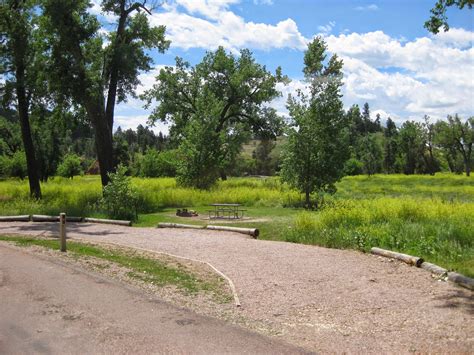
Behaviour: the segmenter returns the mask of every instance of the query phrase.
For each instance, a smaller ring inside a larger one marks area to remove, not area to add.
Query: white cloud
[[[465,117],[473,115],[474,109],[474,50],[471,45],[466,50],[465,45],[472,42],[473,32],[453,28],[453,33],[445,36],[424,37],[405,42],[393,38],[380,31],[361,34],[356,33],[325,37],[330,51],[338,54],[344,61],[345,84],[344,102],[360,103],[367,101],[376,109],[397,113],[401,117],[421,117],[426,113],[436,119],[445,118],[447,114],[457,113]]]
[[[152,14],[151,23],[155,25],[165,25],[167,29],[167,37],[172,41],[170,46],[186,49],[193,48],[216,49],[219,45],[235,52],[244,47],[254,49],[269,50],[275,48],[288,48],[301,50],[305,48],[307,40],[299,31],[295,22],[290,18],[281,21],[274,25],[262,23],[248,22],[228,9],[230,5],[236,3],[238,0],[176,0],[175,2],[165,7],[166,12]],[[187,11],[182,13],[181,8]],[[203,18],[193,15],[201,15]]]
[[[336,23],[333,21],[331,21],[325,25],[318,26],[318,30],[319,30],[321,34],[326,35],[328,35],[333,29]]]
[[[371,5],[363,6],[359,6],[355,7],[355,10],[360,11],[374,11],[378,10],[378,6],[375,4],[369,4]]]

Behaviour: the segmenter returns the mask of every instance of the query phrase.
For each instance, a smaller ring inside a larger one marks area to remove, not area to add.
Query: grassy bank
[[[474,276],[474,180],[461,175],[438,174],[434,176],[377,175],[369,178],[365,176],[346,177],[337,185],[338,191],[335,195],[327,198],[325,208],[319,211],[307,212],[292,207],[302,201],[301,194],[280,183],[277,178],[260,179],[254,178],[232,178],[219,184],[210,191],[204,191],[177,187],[174,179],[147,179],[135,178],[131,180],[140,195],[138,226],[155,226],[159,222],[169,222],[207,224],[206,220],[181,218],[174,216],[176,208],[185,207],[197,210],[202,215],[207,215],[208,205],[215,202],[240,203],[247,209],[246,216],[251,217],[253,222],[239,221],[236,225],[258,227],[261,231],[261,238],[319,245],[337,248],[349,248],[367,250],[374,246],[415,254],[448,268]],[[64,211],[70,215],[96,216],[101,214],[96,205],[100,195],[100,182],[98,177],[85,176],[71,180],[56,178],[43,185],[44,199],[40,202],[29,200],[27,182],[9,180],[0,182],[0,214],[55,214]]]
[[[84,257],[100,259],[116,264],[129,270],[128,276],[158,286],[165,286],[172,285],[188,293],[194,294],[202,291],[207,292],[211,292],[218,296],[219,300],[230,300],[223,290],[225,286],[224,282],[217,278],[210,280],[202,280],[184,267],[179,264],[172,265],[166,262],[121,250],[106,249],[96,246],[72,241],[68,241],[67,245],[69,254],[73,254],[76,257]],[[0,241],[14,242],[18,246],[38,246],[59,251],[59,243],[57,239],[42,239],[26,237],[10,236],[0,235]]]

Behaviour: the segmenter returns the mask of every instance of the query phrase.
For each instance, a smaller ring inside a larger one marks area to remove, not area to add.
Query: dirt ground
[[[239,314],[233,321],[259,332],[317,352],[384,353],[430,352],[439,353],[472,353],[474,348],[474,293],[449,283],[435,279],[428,272],[394,261],[353,251],[339,250],[279,242],[255,240],[235,233],[203,230],[190,230],[138,228],[93,224],[69,224],[68,237],[81,238],[97,242],[111,242],[126,246],[169,253],[208,262],[231,278],[235,285],[242,304]],[[49,223],[19,223],[1,223],[0,233],[57,235],[58,225]]]
[[[15,248],[0,242],[0,354],[142,354],[159,353],[182,354],[234,354],[239,353],[272,354],[276,352],[285,354],[304,353],[301,349],[225,323],[172,305],[137,289],[64,262],[59,257],[55,259],[20,248]]]

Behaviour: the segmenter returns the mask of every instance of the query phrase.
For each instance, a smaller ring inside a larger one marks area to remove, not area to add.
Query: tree
[[[117,102],[125,101],[128,95],[134,95],[134,91],[139,83],[138,74],[151,69],[152,59],[147,51],[154,48],[164,53],[170,42],[165,40],[165,26],[150,27],[147,16],[152,11],[146,7],[146,1],[112,0],[103,0],[101,4],[104,12],[114,15],[117,19],[116,29],[108,34],[108,43],[104,43],[98,33],[100,26],[96,18],[88,12],[89,0],[43,0],[43,34],[46,39],[45,53],[51,53],[49,75],[51,86],[63,101],[72,99],[73,103],[80,105],[84,108],[94,129],[96,150],[100,168],[102,185],[105,186],[109,180],[108,173],[114,170],[115,165],[112,129],[114,121],[114,109]]]
[[[420,166],[425,152],[425,140],[423,126],[421,123],[412,121],[405,121],[399,131],[398,139],[399,137],[398,145],[404,161],[404,167],[403,169],[405,174],[414,174]]]
[[[386,172],[390,174],[395,172],[395,168],[397,153],[397,141],[398,131],[396,126],[393,120],[389,116],[386,123],[386,127],[384,131],[385,140],[384,151],[384,167]]]
[[[79,175],[82,171],[81,168],[81,158],[74,154],[69,154],[64,157],[64,158],[60,165],[59,164],[58,170],[57,172],[59,176],[66,177],[72,179],[75,175]]]
[[[453,150],[461,154],[464,164],[466,176],[469,176],[472,168],[472,151],[474,143],[474,117],[469,118],[463,123],[457,114],[453,117],[448,115],[448,122],[439,121],[436,125],[436,141],[439,145],[452,151]]]
[[[380,171],[383,159],[383,153],[381,145],[378,140],[377,134],[373,133],[367,135],[363,137],[359,143],[361,160],[363,164],[363,169],[366,174],[370,176]]]
[[[298,91],[297,97],[289,97],[287,105],[291,119],[291,126],[288,132],[288,142],[284,152],[284,156],[281,173],[282,179],[305,194],[305,202],[306,208],[312,208],[311,193],[336,192],[335,183],[342,178],[344,165],[349,155],[347,140],[348,121],[344,113],[341,99],[342,75],[342,60],[338,59],[337,55],[333,55],[325,65],[327,46],[321,37],[317,37],[309,44],[304,56],[305,69],[303,70],[310,94],[306,96],[302,91]],[[314,207],[318,207],[317,201]]]
[[[430,11],[431,12],[431,16],[429,20],[425,22],[424,26],[426,29],[434,34],[438,33],[441,26],[445,32],[449,30],[449,25],[447,21],[448,19],[446,13],[448,7],[454,6],[460,9],[467,7],[468,9],[472,9],[474,2],[473,0],[438,0],[435,5]]]
[[[30,126],[30,105],[36,80],[35,72],[32,64],[36,51],[32,42],[33,22],[35,16],[34,1],[24,0],[5,0],[0,3],[0,50],[1,72],[6,78],[3,90],[5,94],[4,101],[14,97],[19,118],[27,168],[30,191],[30,195],[37,199],[41,198],[41,190],[38,172],[38,166]]]
[[[178,181],[182,184],[202,188],[208,188],[221,176],[225,178],[225,171],[232,165],[240,151],[242,143],[249,139],[252,133],[259,135],[266,131],[269,136],[275,136],[281,128],[281,118],[277,116],[275,110],[265,108],[265,104],[280,94],[275,88],[276,82],[284,80],[278,68],[275,76],[255,61],[250,51],[242,50],[239,56],[231,55],[221,47],[213,52],[208,52],[200,63],[194,67],[177,57],[175,68],[167,67],[161,70],[154,87],[145,94],[149,106],[154,99],[160,104],[154,109],[150,118],[152,122],[160,121],[171,123],[170,132],[170,139],[178,144],[180,153],[183,160],[178,167]]]

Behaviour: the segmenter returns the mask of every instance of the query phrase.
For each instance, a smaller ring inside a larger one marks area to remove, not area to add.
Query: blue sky
[[[304,86],[301,73],[303,56],[306,45],[315,35],[324,36],[331,53],[337,53],[344,61],[345,84],[343,101],[346,108],[353,104],[369,103],[373,114],[379,113],[384,118],[390,116],[400,123],[408,119],[422,120],[424,113],[435,119],[443,119],[448,114],[458,113],[464,118],[474,115],[474,47],[473,10],[450,8],[448,14],[451,31],[434,36],[422,27],[435,0],[387,0],[381,1],[311,0],[167,0],[164,6],[152,15],[151,22],[156,25],[162,24],[167,26],[167,36],[172,42],[170,50],[165,54],[154,54],[156,69],[140,76],[143,85],[139,92],[153,85],[154,77],[163,65],[173,65],[175,56],[179,56],[194,64],[199,62],[207,50],[213,50],[220,45],[234,53],[243,48],[249,48],[259,63],[273,71],[278,65],[293,80],[288,87],[280,87],[283,97],[271,103],[281,114],[286,114],[285,103],[287,95]],[[131,99],[128,103],[120,104],[116,109],[117,125],[127,128],[146,123],[148,113],[138,100]],[[99,13],[99,7],[95,5],[91,12]],[[162,124],[155,129],[168,131]]]

